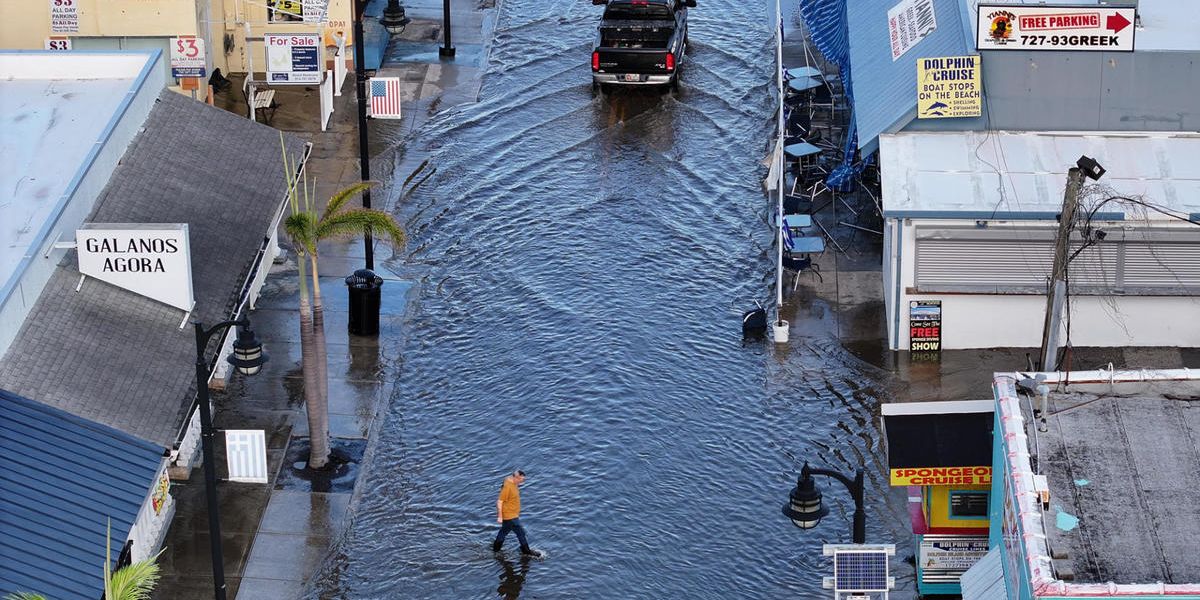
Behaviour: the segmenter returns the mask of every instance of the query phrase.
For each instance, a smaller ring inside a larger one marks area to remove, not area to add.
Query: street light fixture
[[[851,494],[855,503],[855,511],[853,519],[853,544],[865,544],[864,474],[859,468],[853,480],[835,471],[810,467],[806,461],[795,486],[789,495],[789,502],[783,506],[782,512],[800,529],[811,529],[816,527],[824,516],[828,515],[829,509],[823,505],[821,488],[816,485],[813,475],[829,476],[841,482]]]
[[[406,15],[404,7],[400,5],[399,0],[389,0],[380,21],[381,25],[392,35],[399,35],[411,21]]]
[[[197,358],[195,366],[201,429],[201,439],[210,535],[210,546],[214,584],[214,596],[216,600],[226,600],[226,584],[224,578],[214,460],[213,453],[215,430],[213,426],[208,387],[208,382],[212,374],[205,356],[208,341],[216,334],[234,326],[239,326],[238,336],[233,345],[234,351],[227,359],[239,372],[248,375],[257,374],[268,359],[261,344],[252,331],[248,319],[225,321],[207,329],[199,322],[194,322]]]

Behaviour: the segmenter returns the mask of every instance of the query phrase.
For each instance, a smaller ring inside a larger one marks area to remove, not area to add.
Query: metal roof
[[[1008,592],[1005,584],[1000,550],[993,548],[980,560],[963,574],[960,579],[963,600],[1008,600]]]
[[[1075,132],[1042,133],[1026,132],[905,132],[880,136],[880,155],[884,213],[888,217],[1052,219],[1060,212],[1067,171],[1082,154],[1096,159],[1107,171],[1100,182],[1125,195],[1142,195],[1145,200],[1185,215],[1200,212],[1200,134]],[[1152,211],[1144,215],[1123,215],[1127,219],[1163,220],[1167,217]],[[1121,220],[1121,207],[1113,205],[1114,217]]]
[[[896,131],[916,116],[916,62],[918,58],[974,55],[974,41],[970,37],[970,26],[973,21],[967,17],[967,8],[963,0],[932,0],[937,28],[897,59],[893,61],[888,24],[888,11],[897,4],[895,0],[856,0],[846,3],[852,70],[851,75],[854,94],[854,111],[860,147],[864,156],[873,150],[881,133]]]
[[[20,591],[39,593],[56,600],[96,600],[103,592],[102,570],[107,526],[111,518],[114,562],[155,480],[164,456],[164,448],[111,428],[0,389],[0,595]]]

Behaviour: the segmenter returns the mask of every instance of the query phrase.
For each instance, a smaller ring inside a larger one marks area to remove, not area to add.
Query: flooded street
[[[350,530],[317,576],[316,595],[332,598],[816,598],[830,569],[820,556],[821,543],[848,543],[853,504],[840,484],[821,480],[832,513],[816,530],[801,532],[779,512],[804,461],[848,472],[863,465],[867,473],[868,542],[898,544],[893,570],[899,589],[912,589],[911,544],[902,491],[887,488],[876,405],[889,394],[889,375],[856,359],[832,336],[794,332],[791,344],[742,343],[740,312],[772,297],[772,237],[761,160],[773,131],[773,5],[733,0],[705,0],[690,13],[691,43],[679,93],[592,94],[587,61],[600,9],[580,0],[504,0],[479,103],[446,110],[405,144],[429,150],[434,174],[397,201],[397,213],[411,236],[406,252],[390,264],[418,281],[400,349],[404,367],[393,391]],[[521,561],[510,536],[503,561],[491,554],[496,496],[505,473],[520,467],[530,476],[522,491],[522,521],[545,560]]]

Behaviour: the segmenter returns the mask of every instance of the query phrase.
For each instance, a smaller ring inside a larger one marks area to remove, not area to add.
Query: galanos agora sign
[[[189,234],[187,224],[88,224],[76,231],[76,247],[80,273],[106,282],[188,312],[192,310],[194,303],[190,262]]]

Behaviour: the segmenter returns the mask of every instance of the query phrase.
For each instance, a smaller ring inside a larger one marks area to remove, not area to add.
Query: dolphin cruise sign
[[[76,231],[76,246],[79,270],[82,276],[89,276],[190,313],[194,305],[188,229],[187,224],[85,224],[83,228]]]

